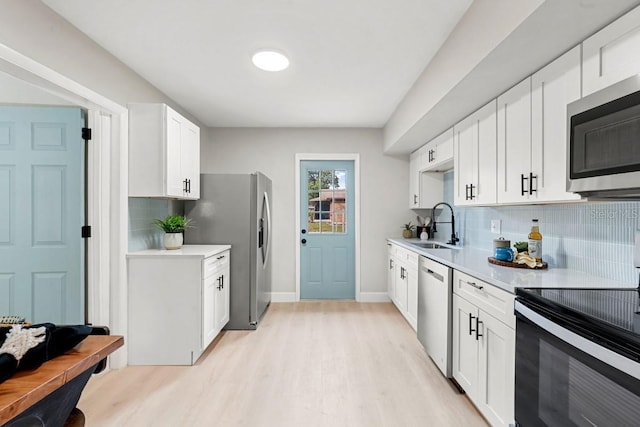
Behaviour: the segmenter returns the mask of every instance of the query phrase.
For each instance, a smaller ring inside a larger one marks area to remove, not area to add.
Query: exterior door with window
[[[300,220],[301,227],[300,234],[300,299],[355,299],[355,246],[354,161],[346,161],[314,160],[301,162],[300,167]]]
[[[81,136],[84,119],[81,109],[65,107],[0,107],[0,213],[0,315],[18,315],[31,322],[46,322],[74,324],[84,323],[84,246],[81,235],[85,209],[84,186],[84,141]]]

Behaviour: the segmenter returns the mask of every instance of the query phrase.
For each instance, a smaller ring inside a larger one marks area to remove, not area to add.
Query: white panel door
[[[515,359],[515,331],[493,317],[480,310],[480,334],[481,334],[479,354],[479,377],[483,380],[478,400],[473,399],[479,404],[479,408],[493,426],[509,426],[514,420]]]
[[[640,72],[640,50],[638,46],[640,42],[640,6],[628,13],[604,28],[583,42],[583,97]]]
[[[31,322],[84,323],[84,254],[81,230],[84,220],[84,141],[81,135],[84,119],[80,108],[28,107],[0,107],[0,197],[3,201],[0,205],[0,314],[21,315]]]
[[[452,354],[453,358],[452,375],[474,402],[479,394],[478,351],[478,342],[475,336],[475,330],[478,311],[477,307],[457,295],[453,294],[453,299]]]
[[[182,197],[185,195],[186,183],[181,169],[183,161],[182,159],[183,153],[182,139],[183,135],[183,117],[170,108],[166,108],[166,125],[167,129],[166,140],[166,184],[167,196]]]
[[[473,114],[454,126],[454,157],[455,161],[454,174],[454,194],[455,204],[459,206],[474,204],[471,197],[472,185],[477,187],[477,177],[475,167],[475,162],[477,159],[477,130],[475,114]]]
[[[580,195],[566,192],[567,174],[567,104],[580,98],[580,47],[578,46],[554,61],[532,76],[532,160],[531,167],[533,175],[537,177],[536,192],[530,197],[542,201],[557,201],[580,200]]]
[[[528,201],[529,182],[531,151],[531,78],[527,78],[509,90],[498,98],[498,144],[497,203],[519,203]]]

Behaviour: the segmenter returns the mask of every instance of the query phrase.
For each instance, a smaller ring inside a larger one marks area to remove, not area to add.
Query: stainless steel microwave
[[[567,110],[568,123],[567,166],[567,190],[591,199],[607,199],[611,198],[640,200],[640,75],[636,75],[585,97],[568,105]]]

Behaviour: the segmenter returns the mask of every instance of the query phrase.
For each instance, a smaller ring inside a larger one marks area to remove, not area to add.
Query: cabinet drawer
[[[229,262],[229,250],[221,253],[204,259],[203,264],[203,278],[209,277],[215,274],[219,270],[226,267]]]
[[[464,298],[482,310],[491,315],[512,328],[515,328],[514,303],[514,295],[486,283],[473,277],[454,269],[454,275],[453,292],[458,295]]]
[[[416,253],[407,249],[397,247],[396,252],[396,256],[401,262],[405,263],[409,267],[414,267],[417,271],[419,255]]]

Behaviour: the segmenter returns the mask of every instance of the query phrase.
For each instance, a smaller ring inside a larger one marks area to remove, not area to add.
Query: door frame
[[[296,254],[296,282],[295,301],[300,301],[300,281],[301,283],[300,254],[301,225],[300,218],[301,201],[300,194],[300,173],[302,161],[325,160],[330,161],[334,160],[343,161],[345,160],[354,162],[354,188],[355,216],[354,220],[355,226],[354,234],[355,252],[355,297],[358,302],[361,300],[360,275],[360,163],[360,155],[357,153],[296,153],[295,158],[295,223],[294,243]]]
[[[4,72],[87,110],[88,123],[92,130],[92,140],[88,145],[88,171],[87,191],[88,225],[92,225],[92,237],[89,241],[86,266],[88,278],[87,291],[87,302],[88,322],[97,325],[108,325],[112,333],[126,336],[127,326],[127,295],[126,256],[128,241],[127,229],[128,199],[128,110],[123,106],[85,87],[49,68],[0,43],[0,71]],[[115,352],[110,358],[110,367],[126,367],[126,351]]]

